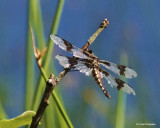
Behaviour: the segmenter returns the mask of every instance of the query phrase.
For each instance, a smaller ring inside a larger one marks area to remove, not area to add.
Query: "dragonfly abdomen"
[[[95,66],[92,71],[93,76],[95,80],[103,92],[105,96],[109,98],[110,100],[111,97],[105,88],[99,71]]]

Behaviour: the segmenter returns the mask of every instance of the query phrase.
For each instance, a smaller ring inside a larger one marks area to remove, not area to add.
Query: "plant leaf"
[[[16,117],[11,119],[6,119],[0,120],[0,128],[16,128],[26,125],[30,125],[32,120],[32,118],[36,113],[33,111],[29,111],[31,110],[27,111]]]

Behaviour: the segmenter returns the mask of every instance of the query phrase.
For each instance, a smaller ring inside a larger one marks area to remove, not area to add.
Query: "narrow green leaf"
[[[53,95],[52,95],[58,108],[58,109],[60,112],[62,116],[66,122],[66,123],[69,127],[73,127],[71,121],[69,119],[68,115],[67,115],[65,110],[55,91],[53,91]],[[64,3],[64,0],[60,0],[58,5],[56,13],[54,19],[51,30],[51,33],[56,33],[58,26],[60,18]],[[43,66],[45,71],[48,71],[49,65],[51,59],[50,59],[52,55],[53,49],[53,43],[49,37],[48,42],[48,47],[46,55],[44,59],[44,63]],[[41,85],[42,82],[43,84],[42,80],[42,76],[40,79],[39,85]],[[39,100],[36,100],[35,102],[35,104],[38,104],[38,102],[36,102],[37,101]],[[40,94],[39,93],[35,93],[38,94],[36,97]],[[46,77],[45,80],[49,79]],[[46,76],[48,75],[44,75]]]
[[[1,101],[0,99],[0,119],[4,119],[8,117],[7,116],[4,109],[3,108]]]
[[[118,95],[118,102],[117,106],[116,121],[115,128],[122,128],[126,127],[124,126],[125,122],[125,118],[126,104],[126,100],[127,96],[126,98],[126,93],[121,90],[120,91]],[[124,53],[122,53],[121,58],[121,59],[120,63],[124,63],[122,64],[126,65],[128,64],[128,59],[126,54]],[[124,81],[125,79],[121,77]]]
[[[32,18],[34,18],[33,22],[37,33],[39,33],[38,28],[42,29],[41,30],[40,34],[38,35],[42,35],[39,37],[44,37],[43,33],[41,16],[38,0],[34,1],[35,2],[30,1],[31,5],[32,15],[30,12],[30,16],[31,14]],[[46,54],[44,58],[43,65],[44,68],[43,75],[45,77],[45,81],[47,81],[48,78],[45,72],[48,71],[49,67],[50,59],[52,55],[53,49],[53,42],[52,42],[49,37],[48,42],[48,49]],[[35,98],[33,103],[34,103],[33,109],[35,110],[38,107],[42,93],[42,91],[44,87],[45,83],[42,76],[40,76],[36,89]],[[57,9],[53,23],[51,31],[51,33],[56,33],[58,26],[61,14],[63,8],[64,0],[60,0],[58,4]],[[54,90],[53,96],[58,109],[60,112],[62,116],[66,122],[67,126],[68,124],[70,128],[72,125],[65,111],[61,102],[56,94],[56,93]],[[40,25],[37,26],[39,27],[36,27],[39,20],[41,21]],[[43,39],[38,39],[38,42],[43,42]],[[50,112],[49,114],[51,114]]]
[[[33,92],[34,78],[34,66],[33,59],[34,61],[33,54],[33,46],[32,46],[30,33],[28,33],[28,37],[27,50],[27,61],[26,59],[27,63],[26,68],[27,68],[26,81],[26,93],[25,97],[26,95],[25,100],[25,109],[28,110],[31,108],[32,100],[33,96]]]
[[[31,21],[32,19],[33,27],[35,28],[35,32],[37,35],[37,40],[38,38],[37,44],[38,42],[38,47],[41,51],[42,50],[45,48],[44,31],[43,30],[43,23],[41,11],[40,5],[40,1],[38,0],[30,0],[30,6],[31,4],[30,9],[32,10],[31,14],[32,12],[31,16],[33,17],[29,20]]]
[[[26,86],[26,94],[25,109],[27,110],[31,108],[32,101],[33,95],[34,76],[34,73],[33,50],[32,42],[29,27],[28,29],[28,35],[27,52],[27,69]],[[44,43],[44,38],[42,22],[40,8],[39,0],[33,0],[35,1],[30,0],[29,9],[29,22],[31,26],[35,28],[38,38],[38,45],[39,49],[43,49],[44,47],[45,41]]]

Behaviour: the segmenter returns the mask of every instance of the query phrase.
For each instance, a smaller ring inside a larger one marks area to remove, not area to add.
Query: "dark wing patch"
[[[62,49],[66,51],[68,51],[74,54],[72,55],[79,58],[89,59],[88,55],[89,57],[89,53],[71,44],[67,41],[61,38],[56,35],[52,35],[54,34],[50,35],[50,37],[54,42],[54,43],[60,47]]]
[[[123,87],[124,87],[125,82],[117,78],[115,78],[115,80],[117,84],[117,89],[119,90]]]
[[[63,40],[66,47],[66,50],[72,52],[73,46],[72,44],[71,44],[67,41],[63,39],[61,40]]]
[[[101,60],[99,61],[101,65],[102,65],[108,69],[114,72],[119,75],[125,76],[126,78],[130,78],[138,76],[137,75],[137,73],[132,69],[128,67],[122,65],[118,65],[110,62],[109,61]]]
[[[117,66],[118,70],[119,68],[119,74],[125,76],[125,72],[127,67],[126,66],[118,65]]]
[[[85,62],[76,60],[76,59],[65,56],[57,55],[55,58],[59,60],[60,65],[61,65],[65,68],[69,68],[70,67],[76,69],[74,70],[78,70],[83,73],[84,73],[88,76],[91,75],[92,71],[93,68],[90,67],[93,67],[88,64],[90,63],[86,63],[85,65]]]
[[[116,87],[118,91],[119,90],[121,89],[129,94],[132,93],[134,95],[135,95],[135,91],[133,90],[131,86],[128,85],[128,84],[121,80],[117,78],[116,78],[104,70],[102,69],[100,69],[101,75],[103,77],[109,82],[107,83],[111,85],[111,87]]]

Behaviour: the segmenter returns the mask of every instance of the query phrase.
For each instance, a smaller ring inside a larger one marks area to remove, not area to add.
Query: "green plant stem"
[[[52,96],[55,101],[57,107],[63,117],[65,121],[68,126],[68,127],[73,128],[73,126],[64,108],[63,107],[63,106],[58,97],[56,93],[54,92],[56,91],[53,91]],[[58,25],[59,27],[59,22],[63,8],[64,2],[64,0],[59,0],[59,3],[58,4],[56,13],[54,19],[52,26],[51,31],[50,33],[55,34],[57,31]],[[50,38],[48,40],[48,47],[47,54],[44,61],[45,62],[44,65],[44,69],[47,69],[49,64],[49,59],[47,58],[51,57],[51,56],[53,49],[53,45],[54,45]]]
[[[33,53],[33,49],[31,41],[30,31],[28,29],[28,35],[27,52],[27,67],[26,84],[26,93],[25,97],[26,95],[25,102],[25,109],[28,110],[31,108],[32,99],[33,95],[34,76],[34,70]],[[38,39],[38,46],[40,49],[44,48],[44,41],[42,21],[40,10],[40,7],[39,0],[30,0],[29,3],[29,21],[30,25],[34,27],[36,31]]]
[[[41,70],[42,76],[44,77],[45,81],[47,80],[47,76],[45,72],[43,71],[48,71],[49,64],[50,62],[49,63],[50,59],[48,58],[51,58],[53,50],[53,43],[49,37],[48,42],[47,52],[44,58],[43,64],[44,70]],[[69,127],[73,127],[73,126],[66,113],[64,108],[57,95],[55,92],[55,90],[52,94],[52,96],[55,101],[57,107],[65,121],[68,126]],[[60,0],[58,5],[57,8],[57,9],[54,19],[51,30],[51,33],[56,33],[59,23],[60,18],[62,11],[64,3],[64,0]],[[40,82],[38,82],[39,84],[37,85],[41,85],[42,77],[40,78]],[[39,95],[34,96],[37,97],[39,97]],[[38,90],[36,94],[39,94],[37,93],[39,92]],[[37,101],[39,100],[35,100],[35,102]],[[39,90],[41,88],[37,89]],[[36,102],[35,105],[37,104]],[[36,97],[35,99],[37,99]]]
[[[25,94],[26,92],[25,97],[25,110],[29,110],[31,107],[32,100],[33,96],[33,92],[34,78],[34,70],[33,66],[34,68],[33,59],[34,61],[33,54],[33,48],[32,46],[30,33],[28,33],[28,37],[27,50],[27,58],[26,62],[27,60],[26,68],[27,66],[26,75],[26,89],[24,90],[26,90]]]
[[[126,94],[122,91],[120,91],[118,95],[118,100],[117,109],[116,120],[116,124],[115,128],[124,128],[125,119],[125,115],[126,101]]]
[[[59,110],[63,117],[65,121],[69,128],[73,128],[73,126],[66,112],[63,108],[62,106],[63,106],[59,100],[57,100],[58,98],[57,94],[53,92],[52,95],[52,96],[54,99],[57,105],[58,110]]]
[[[124,128],[125,121],[125,117],[126,105],[126,100],[127,96],[126,98],[126,93],[121,90],[120,91],[118,95],[118,102],[117,106],[116,121],[115,128]],[[121,58],[121,63],[125,64],[126,66],[128,62],[127,55],[125,53],[122,53]],[[124,78],[123,80],[125,80]]]
[[[41,51],[45,46],[44,34],[43,29],[43,22],[41,13],[40,4],[40,0],[30,0],[30,8],[32,12],[30,14],[32,18],[30,18],[30,22],[32,22],[32,26],[35,28],[35,32],[37,36],[37,39],[38,47]]]
[[[54,19],[50,33],[55,34],[57,31],[59,24],[60,19],[63,9],[63,7],[65,0],[59,0],[59,1],[55,15]],[[49,39],[50,41],[50,38]]]
[[[3,108],[1,100],[0,101],[0,120],[3,119],[7,119],[7,116],[4,109]]]
[[[62,13],[64,2],[64,0],[59,0],[59,1],[55,15],[52,25],[51,29],[50,34],[55,34],[57,31],[59,24],[60,18]],[[48,41],[47,45],[48,43],[47,49],[48,47],[47,52],[44,62],[43,60],[44,64],[44,69],[48,69],[49,61],[50,61],[49,57],[51,57],[53,50],[54,43],[53,42],[50,38],[49,36]]]

